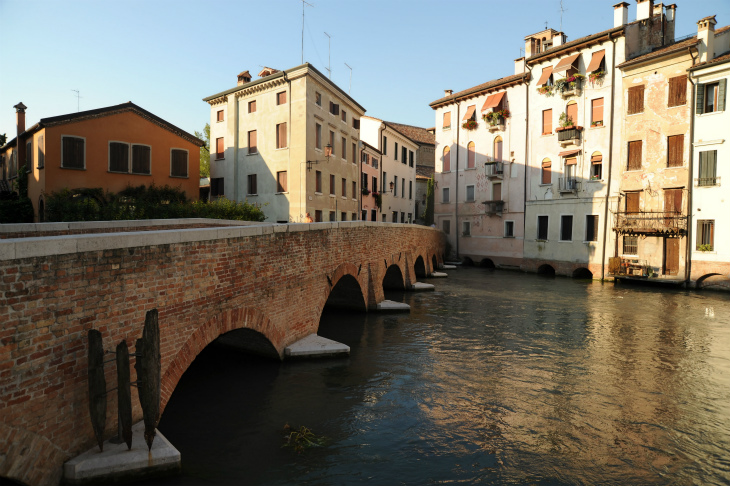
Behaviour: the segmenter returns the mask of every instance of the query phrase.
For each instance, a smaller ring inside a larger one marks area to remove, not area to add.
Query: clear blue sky
[[[298,0],[52,0],[0,0],[0,52],[2,63],[0,75],[0,132],[15,137],[14,105],[21,101],[27,106],[27,126],[43,118],[77,111],[76,89],[80,91],[81,111],[131,101],[189,132],[201,129],[209,119],[209,106],[200,99],[235,86],[237,73],[248,69],[255,76],[263,65],[283,70],[301,64],[302,1]],[[393,121],[427,127],[434,125],[434,114],[427,104],[443,95],[443,89],[460,90],[513,73],[513,59],[520,57],[525,36],[550,27],[560,30],[560,0],[358,0],[308,0],[314,7],[305,7],[304,58],[325,74],[328,61],[327,31],[332,37],[331,56],[332,80],[347,92],[351,75],[344,62],[353,67],[351,95],[373,116]],[[563,0],[562,28],[570,40],[613,27],[613,0]],[[676,36],[696,33],[696,21],[707,15],[717,15],[718,27],[730,24],[730,0],[673,0],[678,5]],[[637,2],[630,0],[629,21],[635,20]]]

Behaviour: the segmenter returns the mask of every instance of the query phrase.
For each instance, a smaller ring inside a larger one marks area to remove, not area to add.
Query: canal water
[[[183,454],[183,476],[139,484],[194,485],[350,485],[509,484],[522,485],[613,484],[619,485],[666,484],[728,485],[730,481],[730,299],[729,294],[610,284],[473,268],[450,270],[449,278],[433,280],[436,292],[395,295],[412,306],[411,314],[376,315],[324,314],[319,333],[351,346],[349,359],[277,363],[209,345],[183,376],[162,417],[159,428]],[[300,452],[283,447],[284,426],[307,427],[325,443]]]

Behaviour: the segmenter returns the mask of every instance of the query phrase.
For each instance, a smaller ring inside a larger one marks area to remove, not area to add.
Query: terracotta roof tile
[[[434,167],[430,166],[421,166],[417,165],[416,168],[416,177],[419,178],[425,178],[429,179],[433,176],[435,171]]]
[[[413,141],[419,144],[435,145],[435,135],[429,132],[427,129],[419,127],[391,122],[386,121],[385,123]]]
[[[657,58],[677,52],[686,51],[686,49],[699,43],[699,40],[696,36],[658,48],[651,52],[631,59],[616,66],[620,68],[640,63]]]
[[[730,51],[729,51],[709,61],[699,63],[692,67],[689,71],[693,71],[695,70],[709,65],[718,64],[730,61]]]
[[[505,77],[490,81],[439,99],[429,104],[433,108],[446,102],[450,101],[454,101],[459,98],[493,88],[497,88],[503,85],[518,81],[529,81],[529,73],[522,73]]]
[[[568,50],[581,44],[587,42],[594,40],[612,33],[619,33],[623,36],[623,26],[619,26],[586,36],[574,40],[551,48],[541,53],[536,54],[528,58],[526,62],[531,64],[537,62],[542,58],[549,57],[563,51]]]

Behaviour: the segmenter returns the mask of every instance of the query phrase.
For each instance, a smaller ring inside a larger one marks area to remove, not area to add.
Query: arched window
[[[552,180],[551,179],[551,161],[548,157],[542,160],[541,175],[541,184],[551,184]]]
[[[467,149],[468,153],[467,162],[467,168],[471,169],[475,167],[475,144],[473,141],[468,143]]]
[[[450,170],[450,147],[446,146],[443,151],[443,167],[442,171],[445,172],[449,172]]]
[[[567,118],[573,122],[568,125],[573,125],[578,126],[578,104],[574,101],[572,101],[567,104],[565,113]]]
[[[497,136],[494,140],[493,152],[493,156],[495,161],[502,161],[503,157],[503,140],[501,136]]]

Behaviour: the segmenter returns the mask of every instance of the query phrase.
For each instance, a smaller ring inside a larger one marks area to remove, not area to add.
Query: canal
[[[340,485],[369,484],[395,485],[462,484],[730,484],[730,296],[725,294],[599,283],[473,268],[451,271],[448,279],[433,280],[437,291],[396,296],[413,306],[410,315],[361,315],[325,313],[319,334],[349,344],[352,355],[346,359],[277,363],[209,345],[183,376],[161,419],[159,428],[182,453],[184,475],[142,484]],[[324,439],[324,444],[299,452],[283,447],[284,425],[305,426]]]

